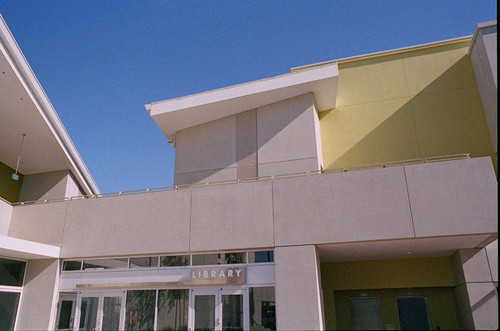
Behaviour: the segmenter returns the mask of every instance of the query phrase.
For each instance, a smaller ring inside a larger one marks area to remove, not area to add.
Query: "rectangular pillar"
[[[315,245],[304,245],[306,246],[275,247],[276,306],[277,329],[284,330],[324,330],[322,299],[318,255]]]
[[[484,248],[478,249],[465,249],[459,250],[452,255],[451,259],[454,273],[455,283],[454,293],[459,325],[461,329],[469,329],[494,330],[498,329],[498,293],[494,283],[486,252]]]
[[[53,329],[54,323],[52,313],[56,306],[56,296],[59,273],[59,264],[57,259],[46,259],[42,260],[29,260],[27,266],[25,280],[18,317],[16,328],[18,330],[48,330]]]

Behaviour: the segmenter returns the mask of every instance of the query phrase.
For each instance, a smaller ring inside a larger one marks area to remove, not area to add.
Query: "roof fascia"
[[[100,191],[63,125],[55,110],[36,77],[2,16],[0,14],[0,39],[7,53],[7,58],[16,74],[37,108],[62,149],[73,168],[74,174],[82,188],[88,194],[98,194]]]
[[[472,52],[473,48],[475,44],[476,39],[481,29],[497,25],[497,20],[491,20],[493,21],[489,21],[480,23],[477,24],[474,34],[472,38],[468,52],[468,56],[470,56]]]
[[[455,44],[467,41],[471,39],[472,35],[466,36],[439,41],[400,48],[370,53],[348,57],[325,61],[301,66],[293,67],[290,70],[293,72],[334,63],[340,64],[380,57],[420,50],[432,48]]]

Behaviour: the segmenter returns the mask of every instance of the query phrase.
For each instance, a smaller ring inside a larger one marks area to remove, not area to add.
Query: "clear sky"
[[[496,0],[442,1],[438,0],[426,1],[333,1],[165,1],[161,0],[141,1],[98,1],[0,0],[0,11],[102,192],[159,187],[173,185],[174,149],[144,108],[144,104],[287,73],[291,67],[356,55],[431,42],[473,34],[477,23],[496,19]]]

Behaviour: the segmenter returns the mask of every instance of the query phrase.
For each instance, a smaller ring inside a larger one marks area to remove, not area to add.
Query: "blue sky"
[[[173,185],[174,149],[143,107],[145,104],[286,73],[292,67],[344,57],[414,45],[473,34],[477,23],[496,19],[496,1],[373,1],[369,0],[359,1],[180,1],[100,1],[0,0],[0,11],[102,192],[158,187]]]

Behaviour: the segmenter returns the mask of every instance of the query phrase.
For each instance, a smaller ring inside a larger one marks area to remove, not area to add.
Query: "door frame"
[[[248,287],[225,287],[223,288],[193,288],[189,289],[189,305],[188,330],[194,330],[195,322],[195,296],[200,295],[215,295],[215,314],[214,318],[215,330],[218,331],[222,330],[222,295],[243,295],[243,305],[243,330],[249,330],[249,318]]]
[[[119,330],[124,330],[125,325],[126,303],[126,290],[121,290],[119,291],[96,292],[88,291],[79,291],[77,294],[76,306],[73,330],[78,331],[80,322],[81,314],[81,308],[82,298],[87,297],[94,297],[98,298],[98,304],[96,322],[96,326],[95,330],[102,330],[104,299],[106,297],[120,297],[121,299]]]

